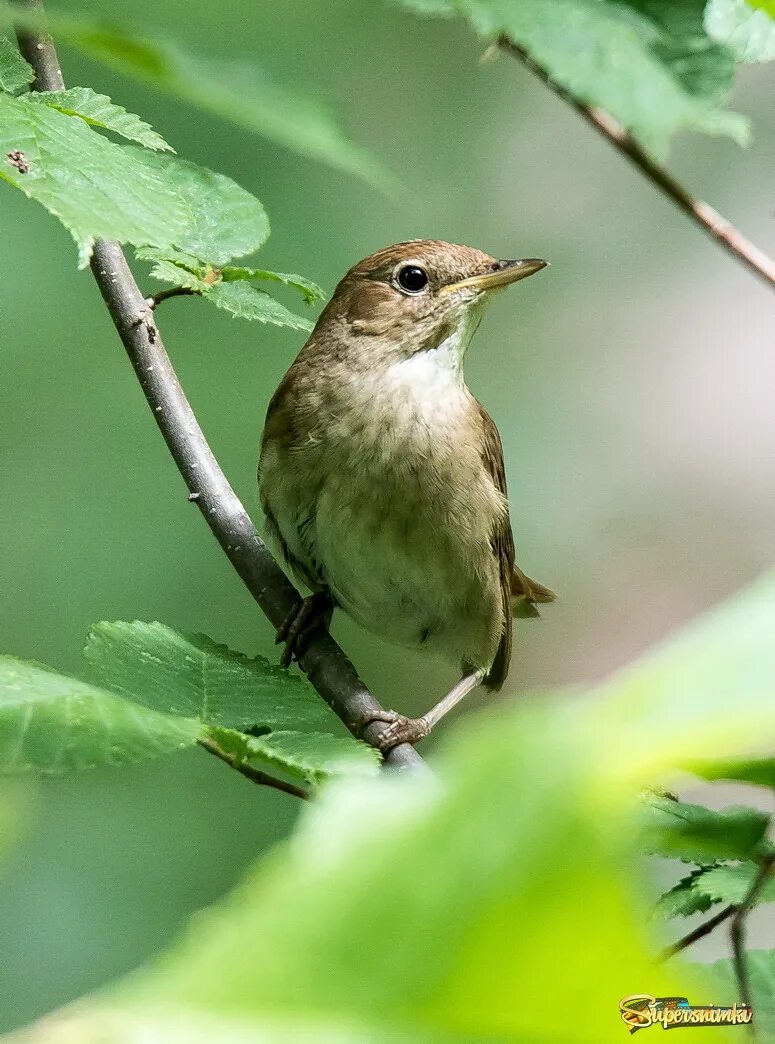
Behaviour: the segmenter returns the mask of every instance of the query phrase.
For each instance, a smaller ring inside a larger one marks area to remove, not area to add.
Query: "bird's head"
[[[460,361],[479,321],[484,303],[497,291],[546,267],[547,262],[539,259],[499,260],[477,249],[435,240],[415,240],[397,244],[376,252],[356,264],[339,283],[331,300],[319,319],[313,338],[320,344],[321,338],[333,341],[349,352],[362,352],[373,361],[378,358],[392,362],[444,346]]]

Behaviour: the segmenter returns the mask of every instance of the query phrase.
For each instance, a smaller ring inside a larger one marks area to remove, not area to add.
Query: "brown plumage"
[[[316,594],[281,631],[289,656],[299,649],[318,617],[328,618],[337,604],[370,630],[398,643],[432,649],[460,664],[466,678],[439,705],[416,723],[389,711],[384,744],[418,738],[466,691],[481,681],[494,690],[504,683],[511,655],[512,613],[516,602],[552,601],[552,592],[526,577],[515,563],[501,442],[495,423],[464,385],[462,359],[491,291],[544,267],[543,261],[501,262],[478,250],[435,241],[412,241],[381,250],[355,265],[341,281],[312,334],[273,397],[267,415],[259,467],[262,507],[289,565]]]

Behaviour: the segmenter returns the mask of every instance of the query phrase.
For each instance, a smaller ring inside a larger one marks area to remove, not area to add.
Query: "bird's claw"
[[[275,644],[285,643],[280,662],[283,667],[289,667],[294,658],[299,659],[305,652],[313,636],[322,629],[327,630],[329,625],[333,608],[330,596],[327,592],[318,592],[308,597],[296,602],[278,629],[275,636]]]
[[[404,743],[414,744],[429,734],[431,726],[425,717],[411,718],[397,712],[385,710],[371,715],[364,722],[361,730],[372,723],[384,722],[385,726],[371,741],[384,755],[397,745]]]

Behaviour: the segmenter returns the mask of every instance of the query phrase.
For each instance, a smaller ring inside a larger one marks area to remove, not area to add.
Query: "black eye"
[[[397,278],[398,282],[402,289],[410,293],[419,293],[428,285],[428,277],[424,269],[415,265],[407,265],[400,269]]]

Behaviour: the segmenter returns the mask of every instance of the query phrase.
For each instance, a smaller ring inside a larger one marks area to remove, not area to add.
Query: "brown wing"
[[[511,602],[515,552],[509,517],[507,510],[498,520],[491,535],[491,545],[498,564],[503,616],[503,630],[495,658],[484,683],[488,688],[496,690],[501,687],[507,675],[511,656],[512,636],[512,615]],[[483,407],[477,403],[481,417],[483,433],[482,450],[483,462],[497,489],[506,497],[507,490],[501,439],[494,422]]]

